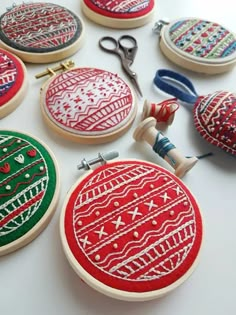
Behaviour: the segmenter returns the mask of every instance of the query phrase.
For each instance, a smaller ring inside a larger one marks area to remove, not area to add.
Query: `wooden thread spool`
[[[155,152],[159,155],[170,165],[175,169],[175,175],[179,177],[183,177],[187,171],[188,171],[197,163],[198,159],[197,157],[193,157],[187,158],[182,155],[169,140],[168,138],[164,137],[162,133],[155,128],[156,124],[156,120],[151,116],[143,121],[139,125],[134,132],[133,137],[136,141],[144,140],[150,144]]]
[[[147,100],[145,100],[143,107],[142,117],[142,121],[148,117],[154,117],[156,120],[156,122],[163,122],[167,124],[167,125],[171,125],[174,119],[175,113],[176,111],[179,107],[179,105],[176,98],[172,98],[174,99],[169,99],[159,103],[152,103]]]

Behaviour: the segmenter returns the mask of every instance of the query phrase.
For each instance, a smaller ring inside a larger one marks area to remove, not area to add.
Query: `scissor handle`
[[[128,35],[123,35],[117,40],[110,36],[106,36],[102,37],[99,41],[99,45],[101,49],[105,51],[110,53],[114,53],[119,55],[123,61],[123,63],[126,59],[131,65],[134,60],[137,50],[137,43],[136,39],[132,36]],[[126,44],[128,43],[132,44],[130,45]],[[108,46],[109,43],[110,46]]]
[[[132,36],[128,35],[122,35],[118,40],[118,44],[120,48],[123,51],[125,59],[130,61],[130,64],[132,64],[136,55],[137,51],[138,48],[136,39]],[[126,44],[129,43],[130,45]]]
[[[125,50],[126,49],[131,49],[129,50],[136,48],[137,48],[137,42],[135,38],[133,36],[129,35],[123,35],[118,39],[118,43],[121,48]],[[131,45],[126,45],[127,42],[131,43]]]
[[[119,54],[119,42],[114,38],[110,36],[105,36],[101,38],[100,37],[99,44],[100,48],[106,52],[115,53]],[[107,46],[108,44],[113,46],[114,47],[109,47]]]

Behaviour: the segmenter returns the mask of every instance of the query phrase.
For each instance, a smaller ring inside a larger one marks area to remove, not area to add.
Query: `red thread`
[[[4,197],[12,195],[16,192],[19,186],[25,184],[29,184],[33,181],[36,176],[40,176],[44,174],[46,172],[44,168],[44,171],[40,173],[37,173],[33,174],[33,175],[30,180],[25,182],[21,182],[17,183],[16,187],[14,189],[11,193],[5,194],[0,194],[0,197]]]
[[[5,185],[13,179],[18,177],[18,176],[22,174],[29,169],[36,165],[41,163],[42,162],[44,161],[41,159],[37,161],[20,170],[20,172],[16,173],[13,175],[9,177],[4,181],[1,184],[0,182],[0,187],[4,186]]]
[[[15,217],[19,215],[26,210],[31,206],[42,198],[44,194],[44,191],[41,192],[33,198],[20,207],[11,212],[10,214],[3,218],[0,222],[0,227],[4,226],[6,224],[10,221]]]
[[[17,73],[16,74],[15,79],[12,86],[8,89],[4,95],[0,96],[0,107],[1,107],[8,103],[19,91],[22,87],[25,77],[24,70],[21,63],[15,56],[8,52],[0,49],[0,54],[6,55],[13,63],[15,67]]]
[[[235,156],[236,156],[236,149],[234,145],[236,142],[236,98],[235,93],[224,91],[218,91],[214,93],[199,97],[197,101],[194,106],[194,123],[196,128],[203,138],[207,140],[210,143],[217,146]]]
[[[9,144],[5,145],[5,144],[1,146],[0,147],[1,148],[6,148],[11,146],[18,140],[16,139],[12,140]]]
[[[32,150],[27,151],[27,155],[30,157],[35,157],[37,152],[36,151],[35,149],[30,149]]]
[[[179,105],[176,98],[172,98],[174,99],[169,99],[157,104],[151,104],[151,107],[150,116],[154,117],[157,121],[158,122],[167,122],[174,113],[179,107]],[[157,106],[161,108],[157,111],[156,108]],[[170,105],[175,105],[175,108],[171,108],[172,106]]]
[[[10,164],[9,163],[5,163],[4,166],[0,167],[0,171],[1,173],[5,173],[5,174],[9,173],[11,168],[10,169]]]
[[[149,0],[149,5],[145,8],[136,12],[127,12],[129,13],[112,10],[113,9],[108,10],[106,2],[109,2],[103,0],[97,5],[94,1],[88,0],[84,0],[84,2],[90,10],[94,11],[98,14],[112,18],[125,19],[133,19],[135,18],[144,16],[150,12],[151,12],[154,6],[154,0]],[[114,0],[113,2],[115,4],[116,4]],[[118,1],[121,2],[123,1]],[[110,6],[111,8],[111,3]]]

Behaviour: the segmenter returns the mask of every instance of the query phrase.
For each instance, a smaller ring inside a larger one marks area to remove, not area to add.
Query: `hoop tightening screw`
[[[101,163],[103,166],[109,160],[111,160],[119,156],[119,153],[116,151],[112,151],[104,154],[98,153],[98,157],[87,161],[85,158],[81,160],[81,162],[77,167],[78,170],[84,169],[87,170],[91,169],[91,165],[98,164],[96,163]]]
[[[36,77],[34,78],[38,79],[45,76],[50,75],[52,75],[51,76],[56,74],[56,72],[61,71],[69,70],[70,68],[74,67],[75,63],[71,60],[67,60],[69,61],[66,61],[53,68],[48,68],[43,72],[40,73],[34,76]]]

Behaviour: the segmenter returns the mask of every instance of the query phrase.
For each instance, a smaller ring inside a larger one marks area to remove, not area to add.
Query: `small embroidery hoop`
[[[17,92],[8,102],[1,106],[0,107],[0,119],[3,118],[15,110],[21,103],[25,97],[26,93],[27,93],[28,85],[27,71],[25,66],[24,64],[17,56],[13,55],[13,57],[17,60],[19,64],[22,69],[23,73],[23,81],[21,86]],[[10,51],[6,53],[9,55],[11,55]],[[4,52],[3,48],[2,51]]]
[[[166,21],[161,21],[159,26],[157,22],[156,31],[159,36],[160,36],[159,41],[159,45],[162,52],[165,56],[175,64],[181,67],[195,72],[209,74],[217,74],[229,71],[235,66],[236,62],[236,52],[231,56],[227,57],[223,60],[204,60],[204,58],[192,56],[189,54],[182,51],[175,46],[172,42],[169,37],[169,31],[172,26],[177,22],[183,20],[194,19],[191,17],[189,18],[183,18],[174,20],[170,23],[164,22]],[[155,26],[154,31],[155,33]],[[235,37],[236,40],[236,34]]]
[[[10,243],[1,247],[0,248],[0,257],[15,251],[25,246],[31,242],[40,235],[50,222],[55,212],[58,203],[60,190],[60,182],[59,169],[57,161],[53,153],[48,146],[36,137],[29,134],[13,130],[8,130],[4,129],[4,131],[16,132],[18,134],[24,135],[29,137],[38,142],[42,146],[46,149],[51,158],[53,162],[55,167],[55,171],[57,179],[56,180],[55,191],[50,205],[45,213],[39,221],[35,224],[33,228],[21,237]],[[1,129],[0,132],[1,134]]]
[[[49,63],[57,61],[62,60],[74,54],[80,49],[84,42],[84,30],[85,28],[84,23],[79,16],[78,17],[74,12],[70,11],[75,15],[76,15],[80,21],[82,27],[82,31],[79,37],[70,45],[59,50],[57,50],[49,52],[39,53],[35,52],[28,52],[18,49],[12,47],[1,40],[0,41],[0,47],[9,51],[18,56],[21,60],[25,62],[32,63],[40,64]]]
[[[98,144],[110,142],[117,139],[125,133],[131,126],[136,116],[137,110],[136,98],[135,94],[129,84],[122,78],[122,81],[129,86],[132,96],[133,100],[132,107],[134,107],[133,112],[128,121],[122,126],[118,129],[109,133],[105,133],[97,136],[93,135],[89,136],[85,135],[78,135],[69,131],[65,130],[52,121],[46,112],[42,95],[42,91],[46,90],[52,78],[53,80],[57,75],[54,71],[62,70],[66,72],[67,71],[74,70],[78,68],[73,68],[74,64],[71,60],[66,62],[62,63],[57,67],[52,69],[48,67],[46,71],[36,75],[36,79],[46,75],[52,75],[43,85],[40,91],[40,104],[41,110],[44,120],[51,130],[52,129],[55,133],[68,140],[84,144]]]
[[[84,0],[81,1],[81,6],[82,10],[86,17],[87,17],[94,22],[101,25],[108,27],[120,29],[124,29],[135,28],[140,27],[150,22],[154,14],[154,10],[155,4],[154,5],[150,11],[146,14],[142,16],[134,18],[116,18],[110,17],[97,13],[91,9],[86,5]]]
[[[63,204],[62,209],[60,216],[60,234],[62,245],[65,255],[76,274],[87,284],[94,289],[103,294],[118,300],[128,301],[135,302],[146,301],[154,299],[159,298],[166,295],[178,287],[186,281],[191,275],[199,264],[200,255],[202,250],[204,234],[204,227],[202,227],[202,238],[199,250],[193,263],[186,273],[182,275],[179,279],[170,285],[165,288],[160,289],[147,292],[133,292],[120,290],[107,285],[96,279],[81,266],[75,258],[68,244],[65,233],[64,224],[65,215],[66,209],[67,204],[70,198],[72,193],[79,184],[94,171],[90,169],[75,182],[69,190]],[[126,159],[125,162],[134,162],[136,161],[141,162],[141,160],[130,159]],[[161,169],[166,173],[171,173],[160,166],[157,166]],[[154,163],[144,161],[145,163],[151,165],[155,165]],[[198,204],[196,200],[192,194],[198,207],[199,210]],[[185,185],[186,191],[190,192],[189,191]],[[113,163],[108,161],[107,164]],[[119,160],[120,162],[125,160]]]

